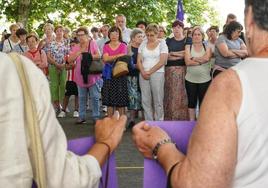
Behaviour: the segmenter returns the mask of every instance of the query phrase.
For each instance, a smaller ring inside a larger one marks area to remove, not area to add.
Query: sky
[[[240,22],[243,26],[244,22],[244,2],[245,0],[210,0],[211,1],[216,1],[211,3],[215,4],[214,5],[215,9],[219,12],[220,16],[220,18],[221,22],[225,22],[226,18],[229,13],[232,13],[236,15],[237,17],[238,22]]]

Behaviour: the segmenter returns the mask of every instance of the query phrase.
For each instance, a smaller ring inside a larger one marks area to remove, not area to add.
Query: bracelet
[[[108,150],[108,156],[109,156],[111,152],[111,148],[110,147],[107,143],[103,142],[97,142],[98,144],[102,144],[107,146]]]
[[[176,166],[182,162],[183,161],[179,161],[175,163],[171,168],[168,173],[167,180],[167,186],[165,187],[169,188],[172,188],[171,181],[171,177],[172,173]]]
[[[157,154],[160,147],[161,146],[165,144],[166,144],[170,143],[175,144],[170,138],[165,138],[167,139],[164,139],[157,143],[152,152],[153,159],[157,160]]]

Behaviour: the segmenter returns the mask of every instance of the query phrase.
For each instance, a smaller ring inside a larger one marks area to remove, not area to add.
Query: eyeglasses
[[[145,36],[150,37],[154,37],[156,35],[152,34],[148,34]]]
[[[80,37],[85,36],[87,34],[78,34],[75,36]]]

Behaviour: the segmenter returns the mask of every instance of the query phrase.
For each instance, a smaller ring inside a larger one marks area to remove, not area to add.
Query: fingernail
[[[115,111],[114,113],[114,117],[118,120],[120,118],[120,114],[119,111]]]

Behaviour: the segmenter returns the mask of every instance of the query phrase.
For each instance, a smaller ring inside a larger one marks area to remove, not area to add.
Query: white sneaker
[[[78,111],[74,111],[73,113],[73,117],[79,117],[79,115]]]
[[[62,118],[66,117],[66,112],[62,111],[58,114],[58,116],[56,117],[61,118]]]

